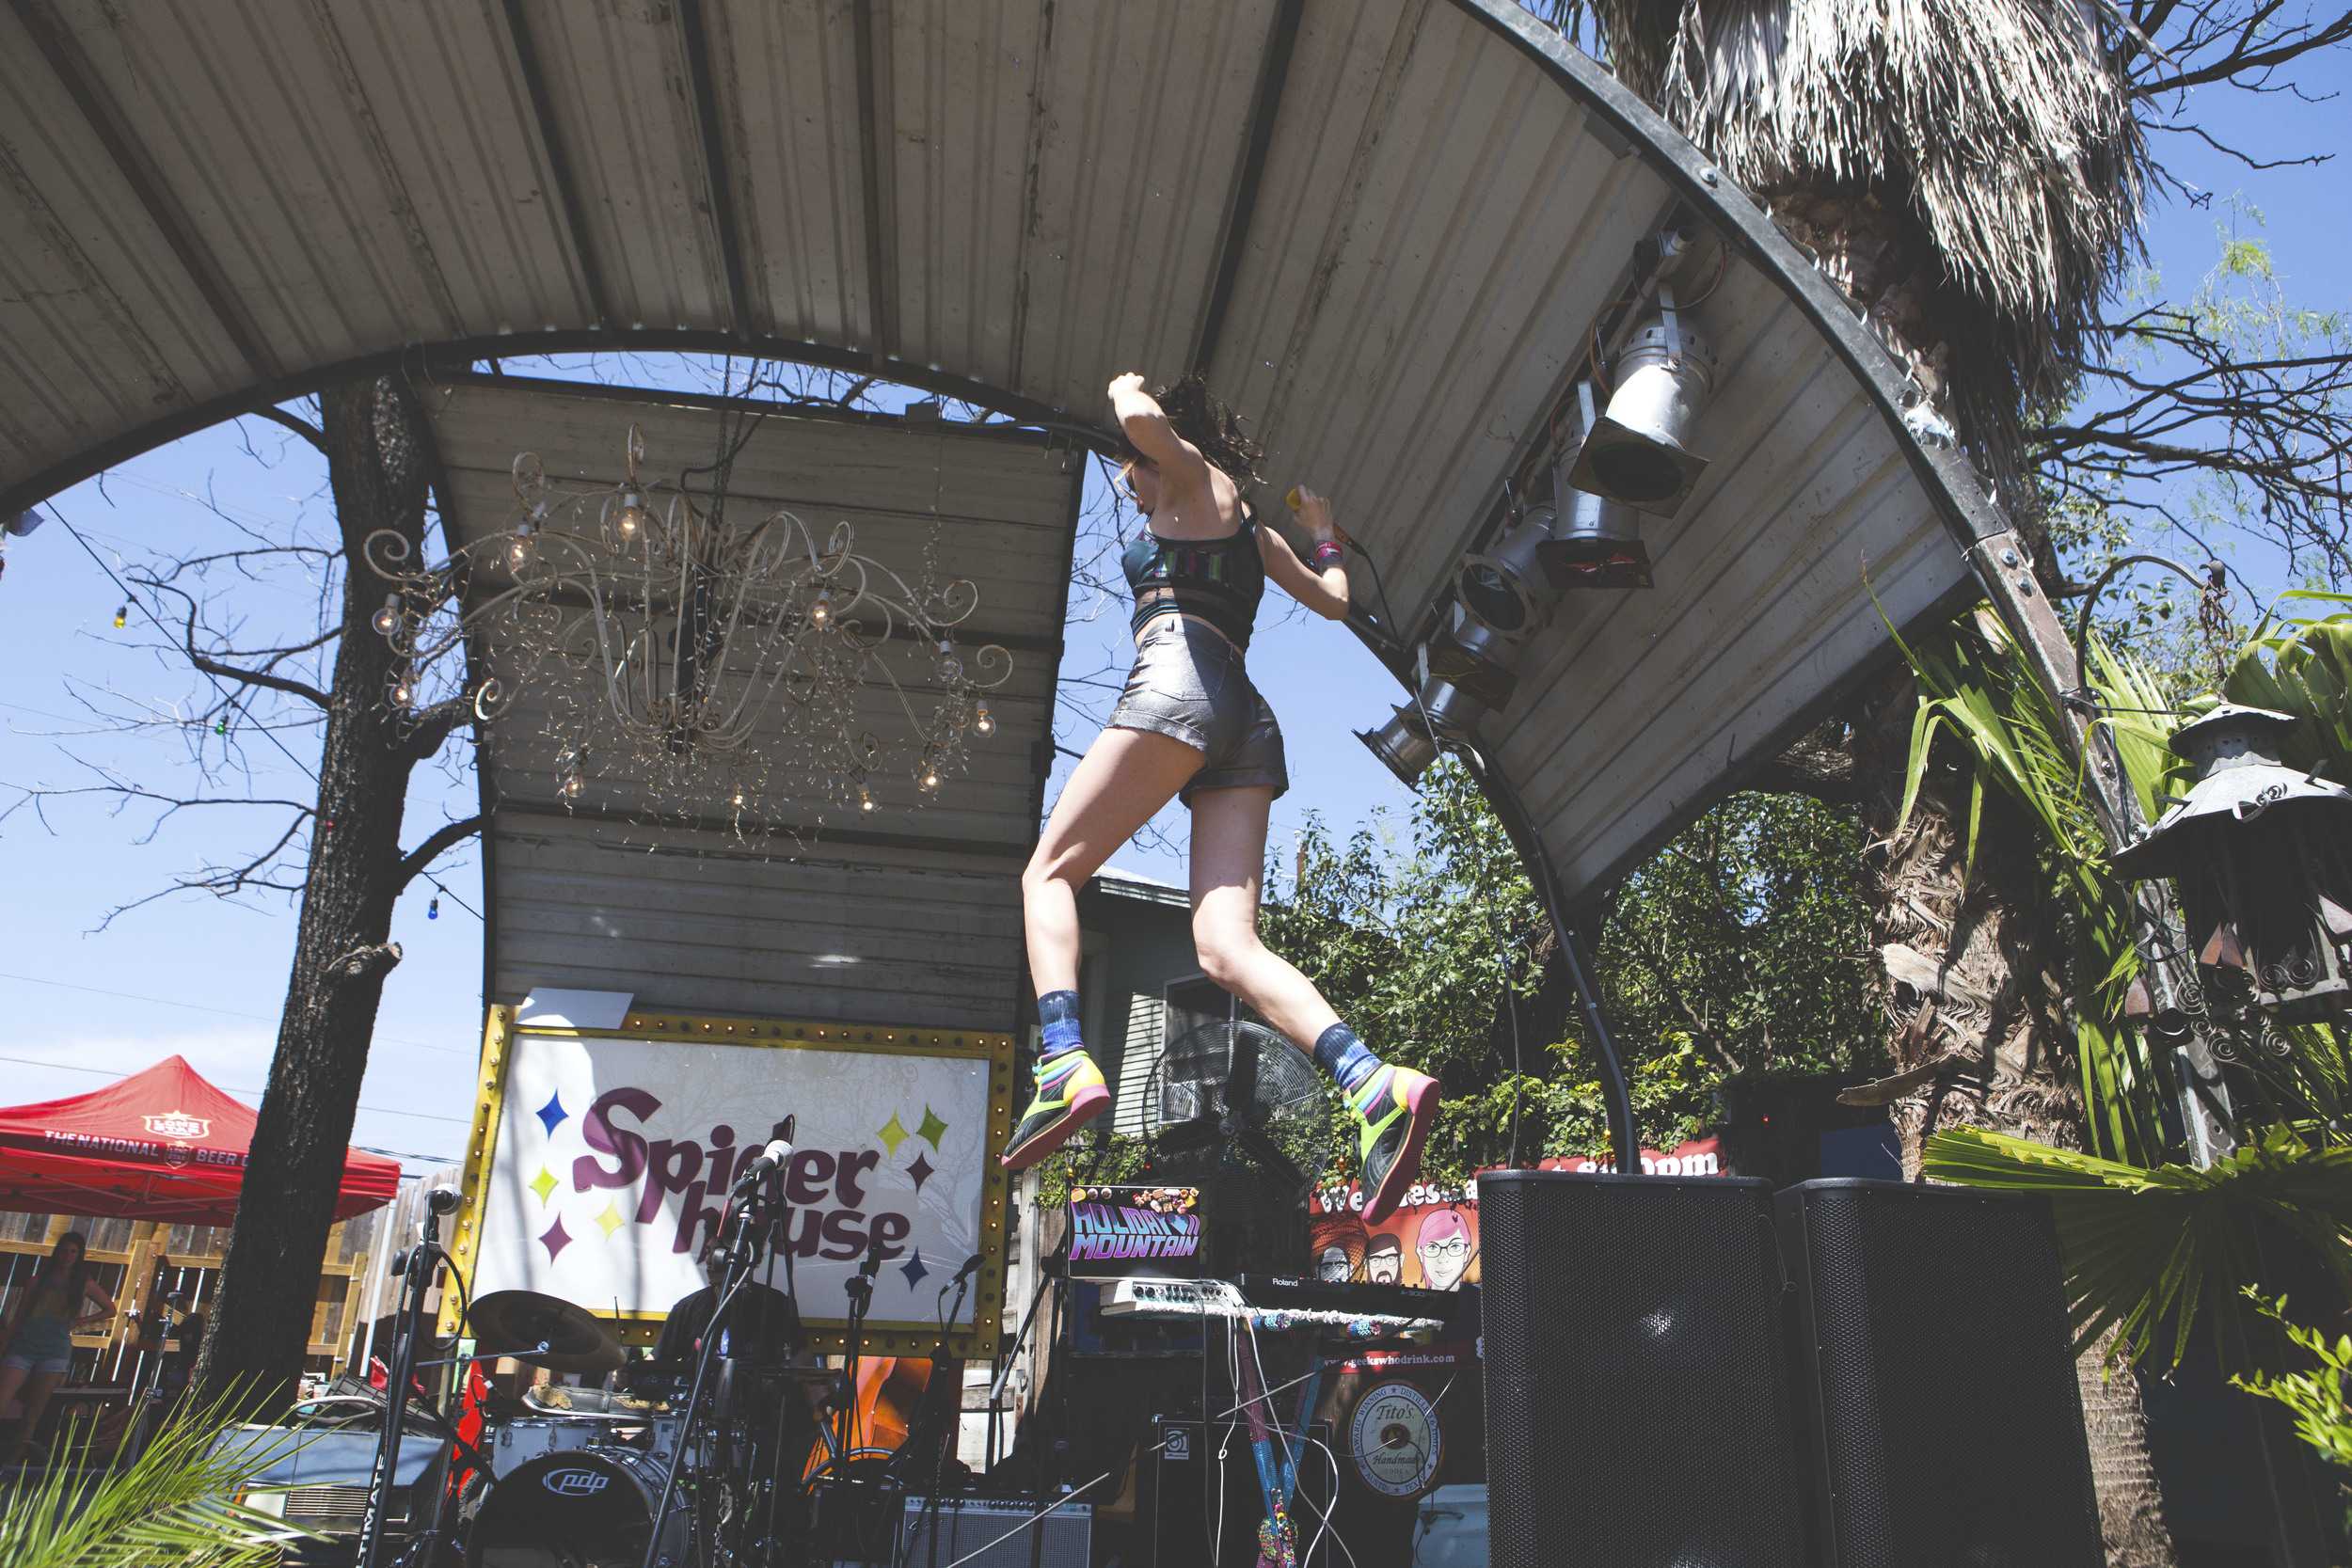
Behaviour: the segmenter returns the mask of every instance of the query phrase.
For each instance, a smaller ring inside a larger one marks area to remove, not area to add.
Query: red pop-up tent
[[[88,1094],[0,1109],[0,1209],[223,1225],[234,1218],[256,1123],[255,1112],[203,1079],[182,1056],[174,1055],[141,1072]],[[334,1217],[345,1219],[389,1202],[398,1192],[399,1162],[353,1148],[347,1151]]]

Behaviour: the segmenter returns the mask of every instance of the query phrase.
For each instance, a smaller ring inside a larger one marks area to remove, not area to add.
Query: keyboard
[[[1244,1274],[1236,1281],[1242,1295],[1260,1307],[1313,1308],[1451,1321],[1471,1302],[1464,1291],[1441,1291],[1355,1281],[1327,1281],[1306,1276]]]
[[[1332,1336],[1362,1340],[1429,1336],[1444,1324],[1439,1317],[1311,1307],[1263,1307],[1249,1300],[1241,1290],[1227,1282],[1134,1278],[1101,1285],[1098,1309],[1104,1318],[1200,1319],[1209,1317],[1248,1322],[1256,1329],[1272,1332],[1315,1329]]]

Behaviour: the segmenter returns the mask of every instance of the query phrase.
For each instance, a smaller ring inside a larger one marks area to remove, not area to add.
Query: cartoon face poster
[[[1479,1281],[1479,1220],[1474,1179],[1466,1189],[1446,1189],[1420,1183],[1408,1189],[1401,1207],[1376,1228],[1361,1222],[1362,1194],[1357,1183],[1320,1190],[1310,1201],[1311,1260],[1317,1278],[1324,1281],[1386,1284],[1445,1291]],[[1719,1140],[1708,1137],[1683,1143],[1671,1151],[1642,1150],[1645,1174],[1674,1176],[1722,1175]],[[1614,1168],[1605,1158],[1556,1157],[1540,1162],[1538,1168],[1592,1171]]]

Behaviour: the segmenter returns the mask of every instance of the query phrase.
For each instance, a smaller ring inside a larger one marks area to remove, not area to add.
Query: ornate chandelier
[[[976,585],[940,573],[937,505],[915,584],[857,549],[851,524],[838,521],[820,544],[804,520],[781,508],[739,529],[727,518],[724,479],[739,439],[723,443],[719,484],[705,503],[683,485],[645,483],[643,432],[630,425],[624,479],[612,486],[567,486],[549,480],[536,453],[521,452],[512,465],[516,500],[503,531],[467,542],[437,567],[412,564],[405,541],[389,529],[369,537],[366,560],[391,587],[373,623],[397,656],[386,700],[396,711],[418,711],[445,659],[471,641],[496,668],[466,694],[477,718],[510,727],[526,708],[545,726],[559,798],[575,802],[599,784],[636,794],[632,802],[664,818],[703,821],[721,814],[740,832],[787,800],[876,811],[886,779],[906,777],[920,806],[968,768],[970,745],[996,727],[984,695],[1010,677],[1011,656],[994,643],[960,651],[952,634],[978,606]]]

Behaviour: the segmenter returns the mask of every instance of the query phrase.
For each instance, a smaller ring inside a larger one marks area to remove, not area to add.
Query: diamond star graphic
[[[551,1092],[548,1102],[534,1113],[543,1123],[548,1132],[551,1134],[555,1129],[569,1114],[561,1104],[559,1092]]]
[[[940,1148],[940,1137],[947,1129],[948,1124],[938,1117],[927,1103],[924,1118],[917,1131],[918,1134],[931,1144],[934,1151]]]
[[[911,1288],[919,1285],[920,1281],[930,1272],[923,1263],[919,1246],[901,1271],[907,1278]]]
[[[551,1264],[564,1247],[573,1240],[564,1227],[560,1213],[547,1231],[538,1239],[547,1247]]]
[[[925,1156],[919,1150],[914,1159],[907,1168],[908,1173],[913,1177],[918,1193],[930,1175],[935,1174],[935,1168],[929,1164]]]
[[[544,1207],[558,1185],[558,1180],[544,1164],[529,1185],[539,1196]]]
[[[596,1217],[595,1223],[600,1227],[608,1238],[626,1222],[614,1200],[608,1200],[606,1207]]]
[[[884,1143],[886,1150],[894,1156],[898,1145],[910,1135],[894,1110],[893,1117],[877,1132],[877,1136]]]

